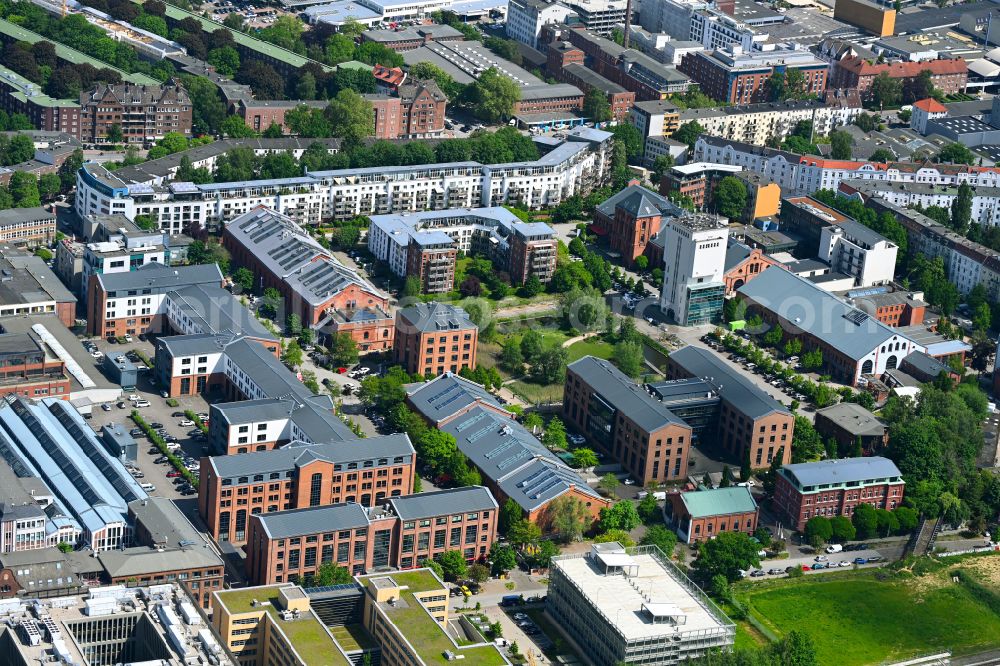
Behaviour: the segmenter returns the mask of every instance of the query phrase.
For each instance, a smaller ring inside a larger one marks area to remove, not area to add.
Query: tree
[[[976,162],[976,156],[969,148],[960,143],[954,142],[941,149],[935,159],[937,161],[958,164],[974,165]]]
[[[359,352],[357,344],[352,335],[348,332],[340,332],[330,338],[329,350],[331,358],[334,362],[342,366],[350,366],[359,361]]]
[[[626,531],[630,531],[640,524],[641,520],[634,504],[629,500],[622,500],[609,507],[602,508],[600,512],[600,527],[601,531],[606,531],[614,529],[618,529]]]
[[[286,363],[293,368],[301,366],[303,359],[303,352],[297,341],[293,340],[289,344],[284,353],[283,358]]]
[[[845,516],[836,516],[830,519],[831,531],[831,536],[833,541],[841,543],[855,539],[856,534],[856,530],[850,519]]]
[[[896,160],[897,158],[895,154],[890,150],[886,148],[878,148],[873,152],[869,158],[869,161],[873,162],[888,163]]]
[[[809,419],[800,415],[796,415],[795,419],[792,444],[793,459],[798,462],[803,462],[818,459],[824,449],[821,437]]]
[[[916,77],[909,79],[904,87],[904,101],[911,103],[929,98],[934,96],[935,90],[933,83],[933,74],[929,69],[924,69]]]
[[[561,495],[551,502],[546,510],[551,528],[557,533],[561,542],[566,543],[580,538],[585,527],[586,522],[590,515],[585,505],[577,498],[567,495]]]
[[[529,363],[533,363],[538,359],[542,352],[542,338],[539,332],[534,329],[530,329],[522,335],[520,342],[520,351],[525,361]]]
[[[521,346],[515,338],[511,337],[503,342],[499,363],[502,368],[515,375],[520,375],[523,371],[524,358],[521,350]]]
[[[515,546],[522,547],[529,544],[534,544],[538,542],[541,537],[541,528],[536,524],[527,520],[521,519],[512,524],[507,532],[507,538],[510,543]]]
[[[527,298],[532,298],[544,291],[544,286],[537,275],[532,274],[524,284],[521,289],[522,291],[522,295]]]
[[[738,219],[742,217],[747,204],[747,189],[742,181],[732,176],[726,176],[719,183],[714,193],[715,206],[719,213],[731,219]]]
[[[45,201],[52,201],[61,189],[61,180],[57,174],[48,173],[50,174],[42,174],[38,179],[38,187],[40,198]],[[987,305],[987,312],[989,310]]]
[[[853,138],[848,132],[841,130],[835,130],[830,133],[829,137],[831,141],[831,155],[834,159],[843,160],[848,160],[852,158]]]
[[[568,353],[565,348],[555,345],[544,350],[539,354],[533,363],[531,370],[532,381],[542,384],[561,384],[565,378],[567,355]]]
[[[11,176],[8,187],[15,208],[21,208],[36,207],[41,205],[41,201],[38,186],[38,181],[33,173],[21,171],[14,171]]]
[[[630,341],[621,341],[616,344],[611,359],[615,365],[625,374],[634,379],[638,377],[642,372],[644,361],[642,347],[639,343]]]
[[[649,491],[646,495],[639,503],[637,507],[637,512],[643,523],[650,524],[662,522],[662,514],[656,498],[654,492]]]
[[[647,529],[641,540],[641,545],[656,545],[663,553],[669,557],[673,552],[677,542],[677,537],[675,533],[663,525],[651,525]]]
[[[245,292],[253,291],[254,283],[254,276],[252,271],[245,267],[240,267],[233,273],[233,282],[237,285]]]
[[[589,89],[584,98],[583,107],[583,115],[596,123],[610,121],[612,117],[611,109],[606,96],[597,87],[593,87]]]
[[[968,182],[964,181],[958,187],[957,195],[952,203],[951,212],[951,227],[957,232],[964,235],[967,231],[971,222],[972,216],[973,191]]]
[[[705,132],[704,128],[696,121],[690,121],[680,126],[671,137],[676,141],[687,144],[689,148],[693,148],[699,136]]]
[[[364,138],[374,134],[374,113],[372,104],[359,94],[351,90],[345,89],[338,92],[325,111],[333,136],[344,139],[348,146],[355,146]]]
[[[241,117],[237,115],[232,115],[227,117],[222,123],[220,127],[221,132],[226,136],[232,138],[248,138],[256,135],[253,129],[247,125]]]
[[[573,459],[572,466],[578,468],[586,468],[593,467],[599,464],[599,462],[596,454],[591,448],[582,447],[573,451]]]
[[[805,535],[810,544],[816,547],[831,540],[833,536],[833,531],[831,522],[828,518],[821,516],[816,516],[808,520],[805,527]]]
[[[618,479],[614,474],[609,472],[602,477],[599,483],[599,487],[606,492],[609,496],[614,494],[620,483]]]
[[[904,534],[914,531],[919,526],[919,515],[915,509],[908,507],[900,506],[893,510],[898,526],[899,532]]]
[[[877,532],[879,536],[886,537],[898,531],[900,527],[898,521],[893,513],[884,509],[875,509],[876,516]]]
[[[524,427],[533,433],[544,427],[544,421],[540,415],[536,412],[531,412],[524,417],[523,422]]]
[[[457,550],[450,550],[436,556],[435,559],[441,566],[443,572],[446,579],[451,580],[456,580],[465,576],[468,570],[468,566],[465,558],[461,551]]]
[[[882,72],[873,79],[870,89],[873,102],[881,109],[888,107],[894,107],[898,105],[902,98],[902,85],[900,81],[889,76],[888,72]]]
[[[475,115],[486,122],[495,123],[505,120],[511,116],[514,105],[521,99],[521,90],[517,83],[501,74],[496,68],[492,67],[482,73],[479,77],[471,86],[470,96],[472,100]]]
[[[726,577],[730,582],[734,582],[740,578],[740,571],[744,571],[752,567],[759,567],[760,563],[758,553],[759,545],[746,534],[738,532],[721,532],[713,539],[703,542],[699,546],[699,555],[694,564],[695,569],[704,580],[709,580],[714,576],[720,574]]]
[[[350,572],[347,568],[339,566],[330,562],[320,564],[312,580],[312,586],[321,587],[346,584],[352,582],[353,578]]]
[[[431,569],[440,579],[444,579],[444,575],[442,566],[437,561],[430,559],[424,559],[419,562],[419,566]]]
[[[498,520],[498,528],[501,534],[506,534],[512,525],[523,518],[523,511],[519,505],[513,499],[508,498],[500,509]]]
[[[475,563],[468,566],[467,574],[470,580],[480,584],[486,581],[490,576],[490,569],[483,564]]]
[[[239,54],[236,49],[230,46],[225,46],[213,50],[209,52],[207,61],[222,75],[228,77],[233,77],[239,69],[241,63]]]
[[[555,415],[550,421],[542,437],[542,443],[549,448],[556,448],[565,449],[567,445],[566,430],[561,420]]]
[[[513,549],[507,546],[495,542],[491,547],[489,557],[494,572],[498,574],[505,574],[517,567],[517,563],[516,556]]]
[[[865,504],[860,504],[855,507],[852,517],[852,521],[859,539],[867,539],[876,535],[878,527],[878,516],[875,509],[871,505]]]
[[[405,281],[403,288],[401,291],[401,296],[405,298],[412,298],[420,295],[422,290],[422,286],[419,278],[415,276],[408,276]]]
[[[642,156],[644,149],[644,141],[642,136],[638,129],[630,123],[623,122],[618,124],[611,129],[615,141],[620,141],[624,144],[626,160],[632,161]]]

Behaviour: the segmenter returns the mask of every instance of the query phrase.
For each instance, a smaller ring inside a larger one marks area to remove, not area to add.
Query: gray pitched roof
[[[406,433],[396,433],[391,435],[318,444],[307,444],[303,442],[293,442],[282,448],[266,451],[210,457],[210,463],[220,478],[231,478],[264,473],[288,471],[316,459],[338,463],[353,462],[395,456],[412,456],[415,452]]]
[[[428,382],[407,386],[408,400],[413,408],[425,418],[436,423],[446,420],[458,412],[477,402],[484,403],[499,409],[504,409],[493,395],[488,392],[483,386],[465,379],[449,371]]]
[[[219,351],[231,338],[227,335],[206,334],[177,335],[157,338],[156,345],[162,345],[173,357],[180,357]]]
[[[97,279],[106,292],[145,289],[159,290],[178,289],[197,284],[208,284],[221,285],[223,277],[217,264],[209,264],[169,267],[156,263],[150,263],[133,271],[120,273],[99,273]]]
[[[634,217],[641,217],[658,215],[675,211],[677,207],[662,196],[644,187],[637,185],[630,185],[606,200],[596,207],[605,217],[614,218],[616,208],[621,208]]]
[[[678,364],[693,376],[706,380],[714,386],[723,398],[749,417],[756,419],[774,412],[789,414],[788,409],[726,364],[718,357],[708,350],[692,346],[687,346],[670,353],[670,359]]]
[[[239,401],[229,403],[213,404],[211,408],[213,421],[217,416],[223,421],[231,425],[282,419],[290,417],[296,404],[294,400],[286,400],[267,398],[264,399]]]
[[[801,488],[824,485],[870,481],[884,479],[902,482],[901,473],[892,461],[883,457],[863,457],[859,458],[836,459],[786,465],[781,470],[782,474]]]
[[[498,485],[503,492],[526,511],[535,510],[573,487],[602,501],[599,495],[573,470],[569,468],[517,422],[478,406],[440,428],[455,437],[460,451],[488,478]]]
[[[954,372],[951,367],[937,359],[923,352],[915,352],[910,354],[903,359],[902,363],[911,366],[916,370],[928,377],[935,378],[942,372],[950,374]]]
[[[205,333],[218,333],[223,332],[247,335],[261,339],[274,340],[275,338],[245,306],[229,292],[216,284],[194,284],[167,292],[171,299],[184,315],[193,321]]]
[[[727,248],[724,267],[727,272],[733,269],[750,256],[752,249],[748,246],[730,238]]]
[[[432,302],[412,305],[397,312],[397,320],[411,328],[426,333],[443,332],[466,329],[477,328],[463,309],[444,303]]]
[[[322,305],[333,296],[352,284],[380,297],[385,296],[356,272],[343,265],[291,219],[270,209],[259,207],[227,223],[226,233],[257,257],[269,271],[284,281],[304,300],[314,306]]]
[[[796,322],[799,327],[852,359],[859,360],[890,339],[909,340],[905,336],[805,279],[796,275],[781,267],[774,266],[767,269],[755,278],[739,288],[738,292],[756,303],[773,311],[779,312],[785,321]]]
[[[331,532],[340,530],[367,527],[369,523],[368,514],[364,507],[356,503],[344,503],[261,514],[256,516],[265,532],[271,538],[287,538],[325,531]]]
[[[855,436],[883,436],[886,426],[875,415],[860,405],[849,402],[843,402],[817,410],[817,415],[822,415],[843,429]]]
[[[402,497],[396,497],[388,500],[401,520],[412,520],[429,517],[472,512],[495,510],[498,505],[491,492],[483,486],[471,486],[435,492],[428,492]]]
[[[670,424],[686,425],[682,420],[615,367],[608,361],[591,356],[586,356],[568,365],[568,369],[577,375],[605,400],[647,432],[652,432]]]

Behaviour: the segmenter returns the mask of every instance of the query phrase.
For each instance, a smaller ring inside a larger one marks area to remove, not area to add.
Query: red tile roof
[[[401,68],[390,68],[377,64],[373,68],[373,75],[376,79],[385,83],[393,87],[397,87],[405,81],[406,75]]]
[[[932,98],[928,98],[918,101],[913,104],[914,107],[919,109],[928,113],[946,113],[947,109],[943,104]]]
[[[866,59],[854,57],[840,61],[837,66],[860,76],[875,76],[883,72],[888,73],[891,78],[909,78],[918,76],[922,70],[929,70],[935,75],[959,74],[967,72],[967,66],[965,61],[961,59],[942,59],[918,62],[902,62],[875,64]]]

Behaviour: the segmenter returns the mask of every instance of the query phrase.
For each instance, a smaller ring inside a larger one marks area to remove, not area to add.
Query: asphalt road
[[[809,575],[825,573],[854,567],[855,558],[861,557],[866,559],[876,555],[884,558],[881,562],[873,564],[856,565],[860,568],[870,568],[880,566],[885,563],[886,555],[880,551],[872,549],[831,554],[822,553],[818,554],[805,554],[798,552],[794,547],[790,552],[791,556],[786,559],[773,559],[761,560],[760,570],[780,569],[782,573],[765,576],[769,578],[786,576],[784,569],[791,566],[806,567],[810,568],[805,573]],[[830,565],[830,568],[814,570],[810,567],[820,562]],[[840,563],[848,563],[841,567]]]

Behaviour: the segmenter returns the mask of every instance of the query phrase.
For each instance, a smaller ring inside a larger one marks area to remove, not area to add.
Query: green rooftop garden
[[[495,646],[490,645],[475,647],[456,648],[455,644],[447,635],[444,630],[415,598],[412,593],[442,588],[442,593],[447,594],[437,579],[427,569],[408,572],[396,572],[388,574],[397,584],[409,588],[400,594],[407,607],[382,605],[384,612],[401,631],[426,663],[444,666],[450,664],[444,655],[445,651],[458,652],[465,656],[466,662],[480,666],[502,666],[508,663]]]
[[[351,664],[324,625],[311,615],[292,621],[283,621],[277,606],[281,585],[262,588],[251,588],[227,591],[219,594],[219,598],[231,613],[243,613],[253,611],[252,600],[269,601],[270,605],[262,607],[271,615],[276,627],[280,628],[306,666],[349,666]]]

